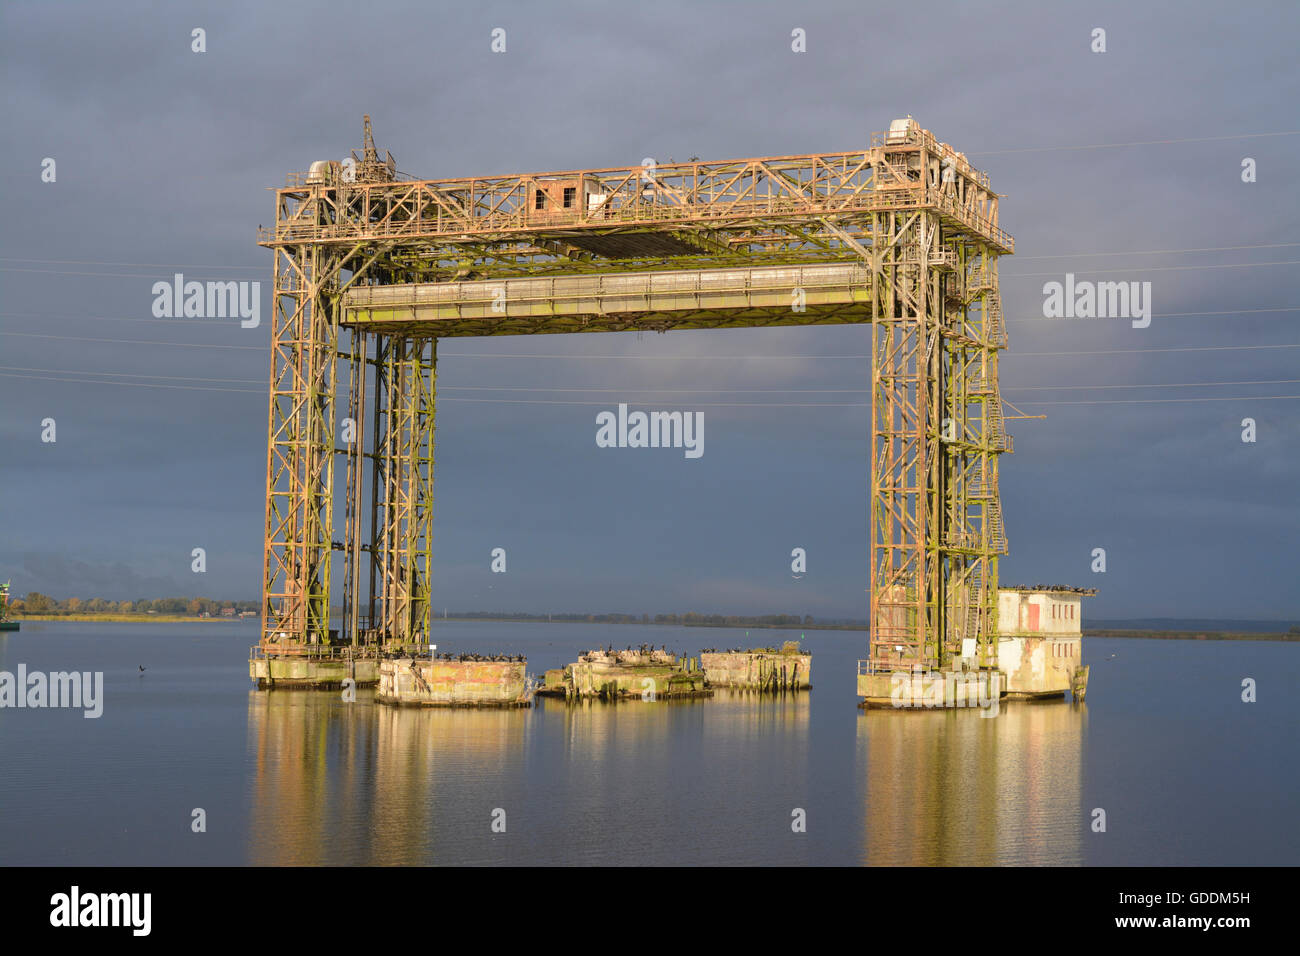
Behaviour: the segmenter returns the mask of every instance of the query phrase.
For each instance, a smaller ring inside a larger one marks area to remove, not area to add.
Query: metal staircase
[[[1008,550],[1008,545],[1005,533],[999,498],[994,497],[985,502],[985,518],[991,549],[998,554],[1006,554]]]
[[[987,293],[984,301],[985,315],[985,330],[988,341],[996,348],[1002,349],[1008,346],[1007,332],[1000,301],[1000,293],[995,289]]]

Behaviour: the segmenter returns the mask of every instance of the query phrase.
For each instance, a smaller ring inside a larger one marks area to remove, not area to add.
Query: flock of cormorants
[[[525,662],[525,655],[494,654],[490,655],[483,655],[472,653],[455,654],[449,653],[441,653],[434,656],[439,660],[463,662]]]

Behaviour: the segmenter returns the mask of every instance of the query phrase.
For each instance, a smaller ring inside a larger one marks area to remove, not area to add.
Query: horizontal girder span
[[[450,336],[539,332],[606,331],[638,327],[638,320],[674,327],[727,327],[862,323],[871,321],[872,270],[863,263],[844,262],[809,266],[624,273],[354,287],[344,295],[342,323],[381,333]]]

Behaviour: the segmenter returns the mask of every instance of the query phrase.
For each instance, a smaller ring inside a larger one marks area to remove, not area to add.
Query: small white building
[[[1082,661],[1081,605],[1083,597],[1095,595],[1097,590],[1064,586],[1000,587],[998,610],[999,634],[998,653],[999,669],[1006,675],[1008,696],[1031,697],[1062,696],[1080,681],[1086,686],[1086,670]]]

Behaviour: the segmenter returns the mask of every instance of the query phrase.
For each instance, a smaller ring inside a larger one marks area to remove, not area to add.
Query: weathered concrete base
[[[774,692],[810,689],[811,655],[794,650],[753,649],[745,651],[721,652],[701,652],[700,657],[701,666],[709,686],[754,690],[762,692]]]
[[[379,662],[375,657],[341,658],[294,656],[264,656],[254,652],[249,661],[249,676],[260,689],[328,689],[341,687],[344,680],[351,677],[357,687],[377,684],[379,679]]]
[[[704,674],[692,661],[679,661],[676,655],[662,651],[643,649],[634,651],[591,651],[581,655],[578,661],[563,670],[548,670],[540,694],[571,699],[638,700],[650,702],[665,699],[711,696]]]
[[[1007,699],[1016,700],[1043,700],[1043,701],[1064,699],[1067,691],[1049,691],[1047,692],[1009,692],[1005,695]]]
[[[1075,675],[1081,664],[1082,639],[1076,636],[1015,634],[1000,636],[998,643],[998,666],[1007,676],[1006,688],[1009,695],[1022,698],[1039,698],[1062,697],[1071,690]]]
[[[858,677],[858,696],[863,698],[859,706],[865,708],[884,708],[900,710],[926,710],[960,708],[984,708],[996,711],[997,702],[1005,696],[1006,678],[1000,671],[986,669],[965,671],[902,671],[869,673],[860,671]]]
[[[402,658],[380,662],[376,700],[384,704],[445,707],[531,707],[531,695],[526,674],[526,661],[461,661],[425,658]]]

